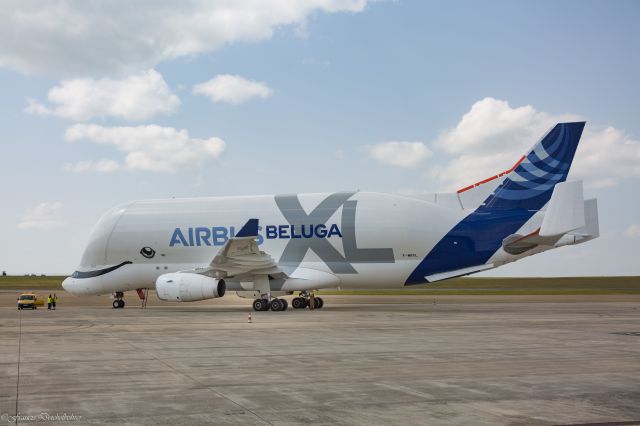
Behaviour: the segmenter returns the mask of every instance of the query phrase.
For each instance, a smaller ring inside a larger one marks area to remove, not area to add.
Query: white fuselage
[[[80,279],[69,278],[64,282],[65,289],[76,293],[99,294],[143,288],[153,288],[157,278],[162,274],[207,266],[228,237],[233,235],[251,216],[260,219],[260,249],[269,254],[291,274],[297,270],[318,271],[334,275],[339,280],[330,282],[330,287],[353,288],[395,288],[403,286],[407,277],[431,249],[468,212],[453,210],[422,200],[384,194],[358,192],[350,195],[346,204],[341,199],[331,200],[337,194],[303,194],[281,197],[278,204],[275,196],[249,196],[137,201],[114,208],[106,213],[93,229],[79,267],[78,272],[106,269],[125,262],[132,262],[110,272],[98,276]],[[146,247],[156,252],[151,259],[142,255],[141,250]],[[369,249],[380,249],[371,259]],[[289,245],[288,254],[282,256]]]

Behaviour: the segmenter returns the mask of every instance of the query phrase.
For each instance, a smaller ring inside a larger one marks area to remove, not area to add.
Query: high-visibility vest
[[[47,298],[47,303],[52,303],[52,298],[50,297]]]

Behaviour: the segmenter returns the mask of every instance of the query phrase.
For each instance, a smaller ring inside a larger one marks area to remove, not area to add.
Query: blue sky
[[[640,106],[639,3],[635,1],[525,2],[366,2],[362,0],[276,1],[258,2],[146,2],[99,5],[82,2],[9,2],[0,20],[0,113],[4,159],[0,173],[2,194],[0,268],[11,273],[70,273],[76,266],[89,231],[102,212],[116,204],[141,198],[359,190],[389,192],[421,197],[430,192],[451,190],[509,168],[552,123],[565,119],[583,119],[589,122],[571,176],[585,180],[585,196],[599,198],[602,238],[581,246],[565,248],[492,271],[491,275],[639,275],[640,209]],[[160,133],[166,136],[166,148],[153,143]]]

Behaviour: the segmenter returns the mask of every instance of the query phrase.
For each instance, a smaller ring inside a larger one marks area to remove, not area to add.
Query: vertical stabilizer
[[[555,185],[566,180],[572,162],[584,127],[585,122],[575,122],[573,123],[560,123],[551,129],[515,167],[512,171],[507,174],[505,179],[485,201],[479,209],[509,209],[540,210],[551,198]]]

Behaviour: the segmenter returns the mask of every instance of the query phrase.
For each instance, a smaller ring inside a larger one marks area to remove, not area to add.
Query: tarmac
[[[75,298],[61,291],[58,310],[17,311],[14,292],[0,292],[0,424],[71,424],[362,425],[417,425],[584,424],[595,423],[640,424],[640,296],[546,297],[534,300],[493,297],[482,298],[399,296],[326,296],[323,310],[289,310],[285,312],[252,312],[249,301],[231,295],[204,303],[171,305],[160,302],[151,293],[147,309],[140,309],[136,300],[128,297],[126,309],[111,309],[109,297]]]

